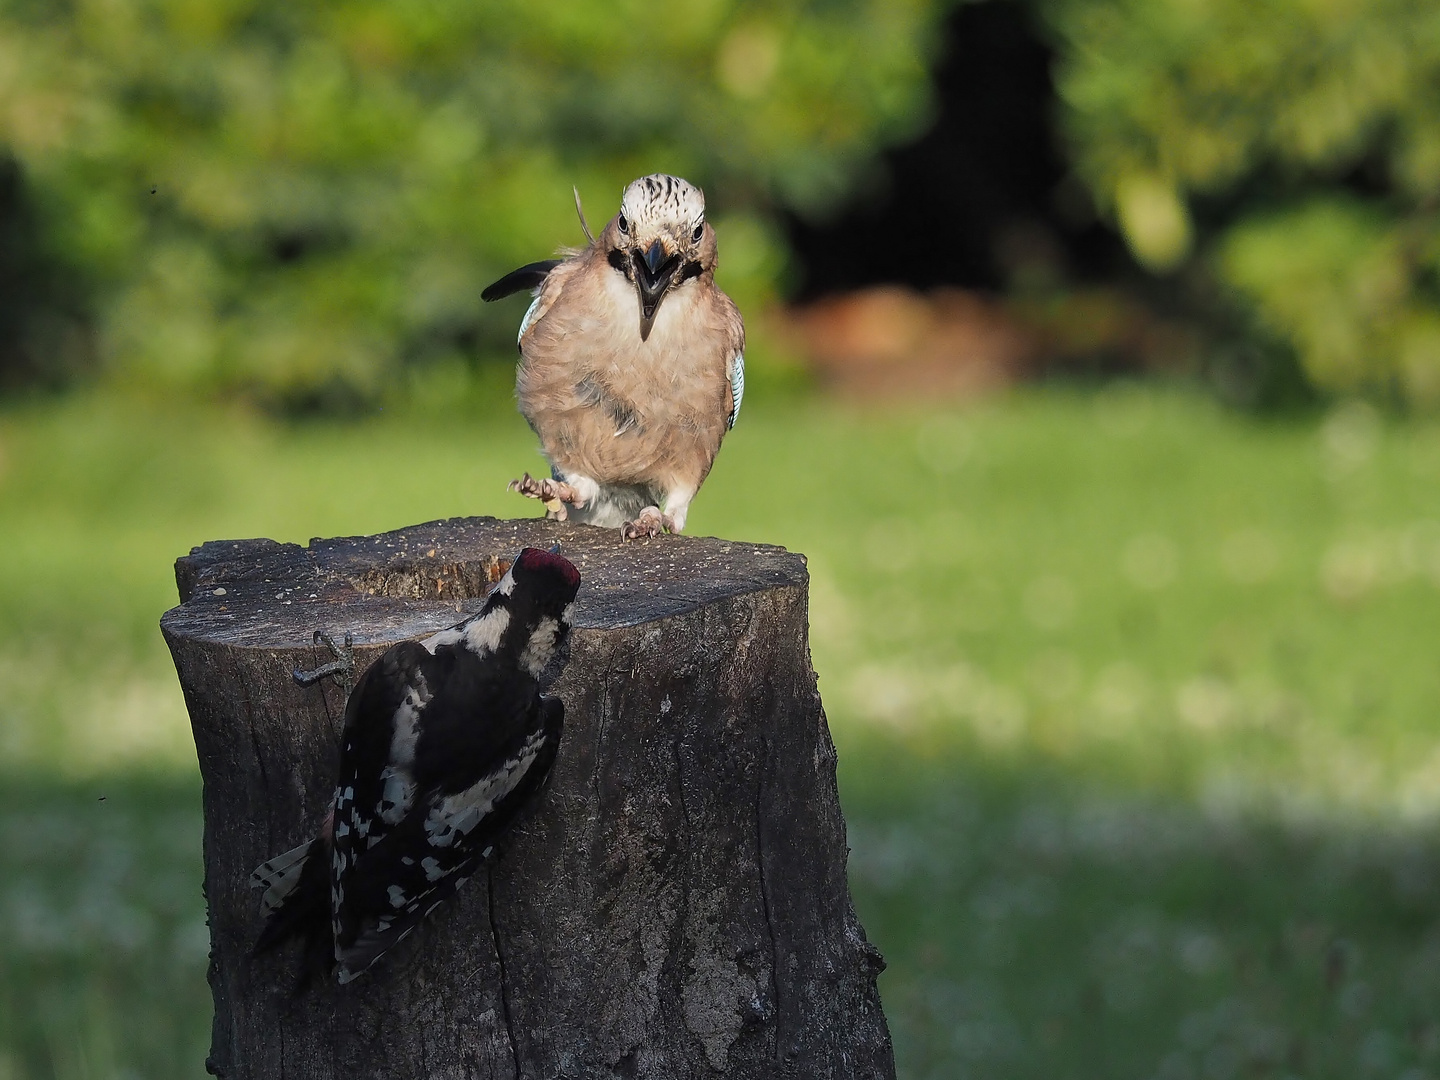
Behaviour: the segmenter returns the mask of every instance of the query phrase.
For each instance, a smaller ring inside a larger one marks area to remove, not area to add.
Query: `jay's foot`
[[[622,542],[637,539],[657,537],[670,525],[665,516],[656,506],[647,506],[639,513],[634,521],[627,521],[621,527]]]
[[[512,481],[507,485],[507,489],[528,497],[542,500],[546,505],[549,515],[559,520],[567,520],[566,503],[580,508],[584,503],[570,484],[550,478],[534,479],[526,472],[521,479]]]

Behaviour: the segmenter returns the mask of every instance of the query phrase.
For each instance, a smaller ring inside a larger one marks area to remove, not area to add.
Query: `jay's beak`
[[[678,255],[667,256],[660,242],[656,239],[644,253],[632,252],[632,258],[635,270],[635,280],[641,308],[640,331],[642,341],[647,340],[660,304],[673,279],[680,261]]]

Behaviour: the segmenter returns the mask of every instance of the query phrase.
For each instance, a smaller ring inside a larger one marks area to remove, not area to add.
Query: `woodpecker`
[[[262,911],[267,921],[254,948],[256,955],[292,937],[302,937],[315,967],[334,968],[338,983],[348,983],[409,933],[492,855],[499,836],[544,782],[556,756],[563,720],[563,703],[540,694],[538,678],[565,643],[580,578],[575,566],[555,552],[523,549],[476,615],[426,639],[395,644],[368,667],[348,699],[341,741],[340,770],[330,813],[316,838],[268,861],[254,871],[250,884],[263,891]]]
[[[590,244],[559,259],[534,263],[514,271],[485,289],[481,297],[488,302],[528,288],[535,296],[520,325],[517,394],[520,410],[539,437],[553,475],[512,481],[509,489],[546,501],[551,516],[621,529],[624,540],[683,531],[690,504],[710,470],[725,434],[737,422],[744,391],[744,326],[736,306],[716,285],[717,239],[706,218],[704,192],[681,178],[655,173],[626,186],[619,211],[594,238],[580,216]]]

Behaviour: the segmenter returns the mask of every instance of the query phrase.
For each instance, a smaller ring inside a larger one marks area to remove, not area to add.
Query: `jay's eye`
[[[618,219],[618,225],[621,232],[626,234],[628,231],[628,221],[622,212]]]
[[[701,240],[703,233],[703,223],[697,224],[692,233],[692,240],[697,242]]]

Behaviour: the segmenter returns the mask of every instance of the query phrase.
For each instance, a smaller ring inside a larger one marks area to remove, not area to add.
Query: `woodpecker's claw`
[[[656,506],[648,506],[641,510],[634,521],[627,521],[621,527],[622,542],[637,539],[659,537],[666,529],[670,528],[670,523]]]
[[[332,638],[322,630],[315,630],[312,641],[316,646],[324,644],[335,659],[309,672],[294,668],[292,675],[295,682],[302,687],[308,687],[327,677],[334,677],[345,690],[347,697],[352,689],[355,668],[352,633],[346,631],[342,645],[337,646]]]

